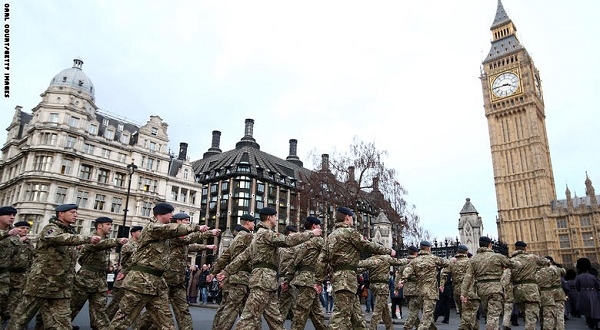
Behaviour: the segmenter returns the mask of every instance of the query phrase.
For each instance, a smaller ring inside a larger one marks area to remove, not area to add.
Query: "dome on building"
[[[93,101],[95,90],[92,81],[88,78],[82,70],[83,61],[78,58],[73,60],[74,62],[73,67],[63,70],[54,77],[51,82],[49,88],[56,87],[70,87],[85,92],[90,95]]]

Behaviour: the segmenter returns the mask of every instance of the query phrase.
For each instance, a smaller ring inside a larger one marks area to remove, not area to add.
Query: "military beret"
[[[111,218],[107,217],[98,217],[98,218],[94,220],[96,224],[101,223],[111,223],[114,221]]]
[[[552,264],[554,264],[554,259],[550,256],[545,256],[544,258],[548,259],[551,263]]]
[[[421,241],[420,243],[420,246],[429,247],[431,247],[431,243],[427,241],[423,240],[425,241]]]
[[[525,247],[528,245],[524,242],[522,241],[518,241],[515,243],[515,247]]]
[[[180,213],[176,213],[178,214],[173,215],[172,219],[178,220],[189,219],[190,217],[190,215],[182,212]]]
[[[273,208],[269,207],[265,207],[261,209],[260,208],[259,214],[262,215],[273,215],[277,214],[277,211]]]
[[[310,216],[306,218],[306,221],[313,224],[317,224],[317,225],[321,224],[321,220],[313,216]]]
[[[76,204],[64,204],[57,206],[55,209],[56,212],[65,212],[74,209],[78,209],[78,205]]]
[[[485,243],[487,244],[492,243],[492,241],[489,237],[485,236],[481,236],[479,239],[480,244],[481,243]]]
[[[0,216],[5,215],[13,215],[17,214],[17,209],[11,206],[2,206],[4,207],[0,207]]]
[[[289,225],[285,227],[284,232],[288,232],[286,233],[293,232],[298,232],[297,227],[292,225]]]
[[[31,224],[29,222],[25,221],[19,221],[13,224],[14,227],[20,227],[24,226],[31,227]]]
[[[138,232],[136,231],[140,231],[144,228],[141,226],[133,226],[132,228],[131,226],[130,233]]]
[[[154,206],[153,210],[154,214],[161,215],[167,214],[172,212],[174,211],[174,207],[170,204],[166,203],[162,202],[164,203],[159,203]]]
[[[255,221],[255,219],[252,215],[248,214],[243,214],[245,215],[242,215],[240,219],[244,221]]]
[[[413,252],[417,252],[420,250],[416,247],[414,246],[410,246],[409,245],[408,250]]]
[[[468,251],[468,247],[464,245],[458,245],[457,248],[458,250],[467,251]]]
[[[354,216],[354,212],[349,208],[345,207],[338,207],[337,212],[350,216]]]

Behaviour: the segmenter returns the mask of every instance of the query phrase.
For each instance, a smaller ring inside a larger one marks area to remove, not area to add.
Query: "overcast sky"
[[[290,138],[298,139],[298,156],[309,166],[308,155],[345,151],[354,136],[389,152],[387,164],[397,170],[399,180],[408,191],[407,201],[415,206],[424,226],[439,238],[457,235],[458,215],[468,196],[482,217],[487,235],[496,236],[496,203],[487,124],[484,114],[479,68],[490,47],[491,27],[497,6],[497,0],[344,1],[142,1],[10,0],[10,99],[2,98],[0,121],[7,128],[17,104],[29,111],[41,101],[39,96],[58,72],[73,65],[72,58],[81,57],[84,71],[95,85],[97,107],[143,124],[154,114],[169,124],[170,148],[177,153],[179,142],[188,142],[190,159],[199,159],[210,146],[212,130],[221,130],[221,150],[231,150],[243,135],[245,118],[255,119],[254,136],[263,151],[285,158],[288,154]],[[598,146],[600,69],[598,44],[600,0],[503,0],[504,7],[517,28],[517,34],[540,70],[546,107],[547,125],[558,198],[564,200],[566,184],[576,196],[585,196],[585,172],[600,189],[600,154]]]

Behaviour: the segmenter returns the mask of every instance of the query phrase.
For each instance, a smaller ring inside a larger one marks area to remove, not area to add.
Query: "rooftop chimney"
[[[286,159],[288,161],[301,167],[303,166],[303,162],[298,158],[297,153],[297,140],[295,139],[290,139],[289,142],[289,154]]]
[[[327,154],[322,154],[321,168],[321,172],[329,172],[329,155]]]
[[[180,143],[179,154],[178,159],[184,161],[185,161],[187,157],[187,153],[188,143],[182,142]]]
[[[219,148],[220,146],[220,140],[221,132],[216,130],[215,130],[213,131],[212,132],[212,139],[211,146],[208,150],[208,151],[203,154],[203,158],[221,153],[223,151]]]
[[[240,149],[242,147],[246,146],[253,147],[260,150],[260,146],[258,145],[253,137],[253,132],[254,120],[252,119],[246,119],[245,122],[245,127],[244,136],[236,145],[236,149]]]

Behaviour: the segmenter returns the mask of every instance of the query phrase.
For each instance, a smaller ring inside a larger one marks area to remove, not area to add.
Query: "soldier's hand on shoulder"
[[[20,241],[23,242],[27,241],[28,239],[29,241],[29,237],[25,236],[21,236],[23,237],[20,237]]]
[[[219,236],[221,232],[221,230],[219,229],[213,229],[212,232],[213,236]]]
[[[197,225],[196,230],[202,232],[204,232],[210,229],[207,225]]]
[[[10,236],[11,235],[15,235],[16,236],[20,234],[20,229],[18,228],[14,228],[12,229],[8,232]]]
[[[92,244],[96,244],[100,242],[102,238],[99,236],[98,236],[95,235],[90,237],[90,243]]]
[[[316,229],[312,229],[312,231],[315,237],[316,236],[321,236],[322,232],[323,231],[319,228],[314,228]]]
[[[128,238],[120,238],[118,239],[117,240],[118,244],[124,245],[125,244],[128,242]]]
[[[226,277],[226,273],[224,272],[222,272],[218,274],[217,273],[216,277],[219,282],[222,282]]]
[[[396,252],[393,248],[390,253],[390,256],[395,257],[396,256]]]
[[[323,289],[322,285],[316,284],[314,286],[315,291],[316,289],[317,294],[321,294],[323,290]]]
[[[217,245],[207,245],[206,248],[211,250],[216,251],[217,249]]]

